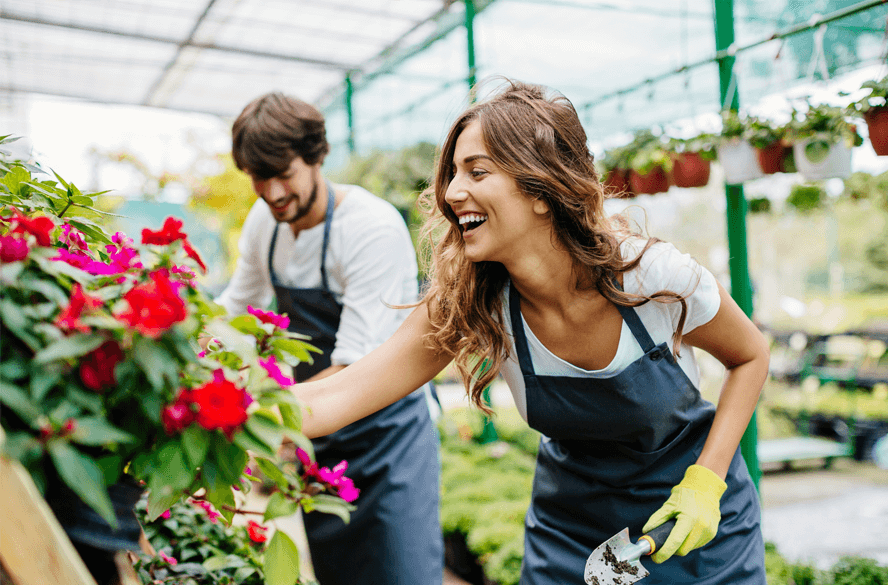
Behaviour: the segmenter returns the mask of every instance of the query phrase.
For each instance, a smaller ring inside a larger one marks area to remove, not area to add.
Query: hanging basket
[[[668,191],[669,187],[669,182],[667,172],[660,166],[655,166],[648,172],[643,174],[635,170],[630,171],[629,180],[631,189],[634,193],[641,194],[654,194]]]
[[[795,143],[793,147],[795,162],[799,173],[807,180],[819,180],[833,178],[848,178],[851,173],[851,148],[841,141],[837,142],[835,138],[825,134],[818,134]]]
[[[880,156],[888,156],[888,106],[883,106],[869,109],[864,115],[865,120],[869,131],[869,139],[876,154]]]
[[[629,171],[624,169],[615,168],[607,173],[604,182],[605,192],[608,197],[619,198],[630,198],[635,196],[635,193],[632,191],[629,180]]]
[[[772,174],[786,172],[785,165],[786,149],[780,141],[771,144],[764,148],[756,148],[756,152],[757,158],[760,168],[764,174]]]
[[[755,148],[747,141],[739,138],[735,138],[718,146],[718,158],[724,170],[726,184],[739,184],[765,176],[759,165]]]
[[[688,188],[701,187],[707,185],[709,181],[711,168],[710,161],[703,158],[699,153],[693,152],[683,152],[675,155],[673,162],[673,166],[671,178],[674,185],[683,188]]]

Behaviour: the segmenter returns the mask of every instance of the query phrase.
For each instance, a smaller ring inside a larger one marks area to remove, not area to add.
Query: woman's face
[[[527,243],[527,237],[544,226],[548,232],[549,222],[545,214],[546,209],[542,202],[534,202],[522,193],[516,181],[493,162],[483,144],[480,121],[475,120],[465,127],[456,141],[453,162],[453,177],[445,194],[445,200],[459,220],[465,247],[466,257],[472,262],[497,261],[507,265]]]

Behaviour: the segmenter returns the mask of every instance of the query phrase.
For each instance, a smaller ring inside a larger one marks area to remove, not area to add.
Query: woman
[[[767,376],[768,348],[762,335],[709,272],[668,244],[631,234],[626,223],[604,215],[604,194],[587,147],[585,133],[572,105],[563,96],[548,98],[542,88],[512,82],[503,92],[468,109],[453,125],[443,145],[434,185],[425,193],[434,210],[426,234],[440,236],[433,253],[430,289],[393,337],[363,359],[326,380],[297,386],[295,392],[307,405],[303,429],[309,436],[324,435],[386,406],[432,378],[453,359],[479,409],[482,390],[501,372],[523,417],[542,434],[531,504],[527,516],[522,584],[581,583],[586,558],[594,548],[626,526],[634,538],[673,517],[678,520],[664,546],[652,557],[656,563],[645,583],[766,583],[758,497],[737,447]],[[718,408],[701,399],[692,346],[705,350],[726,366]]]

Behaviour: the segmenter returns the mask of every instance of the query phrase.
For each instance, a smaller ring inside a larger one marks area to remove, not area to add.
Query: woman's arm
[[[426,304],[420,304],[406,319],[391,338],[363,358],[326,378],[293,386],[293,393],[307,405],[303,417],[303,433],[310,438],[326,435],[382,409],[407,395],[432,379],[451,361],[452,356],[432,351],[423,343],[423,337],[432,331]]]
[[[720,361],[726,367],[726,374],[720,395],[713,424],[697,463],[708,468],[724,479],[727,474],[732,458],[755,409],[764,383],[768,374],[769,348],[765,338],[754,324],[739,307],[723,287],[719,283],[720,307],[714,319],[683,336],[686,342],[707,352]]]

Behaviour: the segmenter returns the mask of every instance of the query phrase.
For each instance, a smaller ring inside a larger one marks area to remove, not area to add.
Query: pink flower
[[[5,236],[0,236],[0,262],[7,263],[19,261],[25,259],[30,252],[30,248],[26,240],[12,236],[7,235]]]
[[[266,360],[259,358],[258,363],[265,369],[269,376],[271,378],[284,388],[291,386],[295,383],[295,379],[285,376],[276,363],[276,359],[274,355],[270,355]]]
[[[317,474],[317,478],[324,482],[334,486],[336,486],[343,475],[347,468],[347,464],[346,461],[342,461],[341,463],[335,466],[332,470],[326,467],[320,468]]]
[[[197,357],[202,358],[206,357],[206,352],[207,351],[203,350],[197,354]]]
[[[89,255],[79,250],[70,251],[60,247],[57,251],[58,255],[50,259],[54,261],[62,261],[81,269],[84,269],[89,263],[94,261]]]
[[[212,523],[217,523],[217,519],[222,515],[220,513],[213,509],[212,505],[208,502],[203,500],[193,500],[193,503],[204,510],[207,514],[209,519]]]
[[[114,372],[116,365],[124,360],[124,354],[118,343],[113,340],[108,340],[83,358],[80,365],[80,376],[85,386],[95,391],[100,391],[105,387],[117,385]]]
[[[221,429],[230,440],[236,429],[248,419],[246,408],[253,400],[247,391],[237,386],[232,382],[225,379],[221,368],[214,371],[214,379],[193,390],[191,394],[191,399],[198,407],[196,418],[197,423],[206,430]]]
[[[174,404],[169,405],[164,408],[161,414],[161,419],[166,433],[171,436],[175,434],[180,433],[188,427],[195,420],[195,416],[189,405],[190,403],[183,398],[188,395],[183,392],[179,396]]]
[[[78,230],[66,222],[62,227],[63,232],[59,240],[64,245],[70,250],[78,250],[87,251],[88,249],[83,233]]]
[[[161,514],[161,517],[165,519],[169,519],[171,517],[171,513],[169,509],[167,510]]]
[[[172,566],[176,565],[178,561],[174,558],[167,555],[162,551],[159,552],[159,557],[165,562]]]
[[[338,495],[345,501],[350,503],[356,500],[360,494],[360,490],[355,487],[353,481],[349,478],[343,476],[340,480],[338,487]]]
[[[265,312],[248,305],[247,310],[249,314],[256,316],[262,323],[270,323],[286,330],[290,322],[290,318],[284,315],[279,315],[271,311]]]
[[[316,462],[312,461],[307,452],[300,448],[297,448],[297,456],[304,468],[304,475],[309,476],[313,476],[317,473],[318,467]]]
[[[55,325],[64,331],[68,332],[72,331],[89,332],[91,328],[79,320],[83,313],[102,306],[103,301],[97,297],[93,297],[83,292],[81,285],[79,283],[75,283],[72,288],[68,306],[60,313],[55,322]]]

